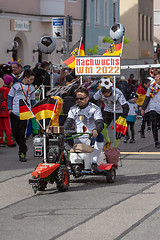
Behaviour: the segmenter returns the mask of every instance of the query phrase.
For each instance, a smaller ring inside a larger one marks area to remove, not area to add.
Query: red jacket
[[[4,85],[4,86],[0,88],[0,117],[9,117],[9,112],[7,106],[7,100],[8,94],[10,90],[10,88],[8,86]]]

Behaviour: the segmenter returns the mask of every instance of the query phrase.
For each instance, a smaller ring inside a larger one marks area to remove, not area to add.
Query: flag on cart
[[[53,96],[50,98],[46,98],[35,104],[31,109],[25,100],[21,99],[19,105],[20,120],[24,120],[36,117],[36,120],[46,119],[47,118],[51,118],[52,121],[54,126],[58,126],[59,116],[62,109],[63,103],[62,99],[58,96]]]
[[[75,57],[78,56],[85,56],[84,45],[80,40],[68,51],[67,51],[65,55],[61,57],[62,60],[69,68],[74,69],[75,67]]]
[[[108,49],[104,52],[103,56],[120,56],[122,55],[123,47],[123,41],[124,37],[121,38],[113,42]]]
[[[20,118],[22,120],[24,120],[36,117],[37,120],[45,119],[47,118],[51,118],[53,114],[53,111],[55,111],[57,100],[52,98],[46,98],[35,104],[31,109],[28,105],[25,100],[20,100],[19,108]]]
[[[35,117],[30,108],[28,103],[25,101],[27,100],[21,99],[19,101],[19,112],[20,120],[24,120],[28,119],[33,118]]]
[[[31,109],[37,120],[45,119],[47,118],[51,118],[53,114],[53,111],[55,111],[57,100],[52,98],[46,98],[42,100],[32,107],[32,109]]]

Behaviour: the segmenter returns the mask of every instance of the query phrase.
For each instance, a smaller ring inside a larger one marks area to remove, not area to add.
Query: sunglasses
[[[83,100],[87,97],[78,97],[80,98],[76,97],[76,101],[79,100]]]

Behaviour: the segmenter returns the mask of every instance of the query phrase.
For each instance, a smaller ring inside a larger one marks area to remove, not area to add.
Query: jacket
[[[8,86],[4,85],[4,86],[0,88],[0,117],[9,117],[9,113],[7,105],[7,100],[8,94],[10,90],[10,88]]]

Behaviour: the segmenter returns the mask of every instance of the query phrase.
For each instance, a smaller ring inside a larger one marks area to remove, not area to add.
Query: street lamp
[[[11,42],[12,48],[13,49],[7,49],[7,53],[10,52],[11,52],[15,53],[17,50],[19,46],[19,45],[17,41],[13,41]]]

